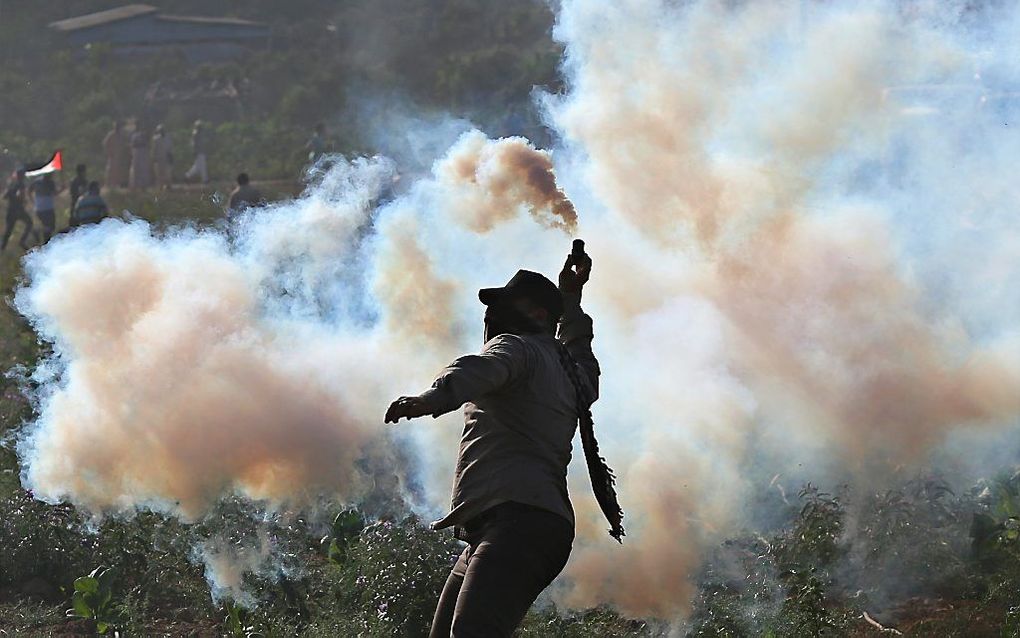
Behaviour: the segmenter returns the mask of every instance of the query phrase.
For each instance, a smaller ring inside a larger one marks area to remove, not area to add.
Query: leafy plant
[[[357,540],[358,536],[364,528],[364,521],[361,515],[355,510],[345,509],[335,516],[330,527],[330,535],[322,539],[324,544],[328,539],[327,556],[330,562],[338,565],[342,564],[350,544]]]
[[[844,526],[844,510],[840,497],[823,492],[809,483],[801,491],[799,495],[804,503],[794,527],[786,542],[779,545],[781,552],[780,558],[787,569],[808,565],[818,568],[823,568],[832,564],[841,552],[839,542]]]
[[[987,483],[978,495],[978,500],[983,507],[983,511],[974,512],[970,530],[972,553],[977,562],[988,570],[993,570],[1001,566],[1004,560],[1012,563],[1020,560],[1020,471],[1009,476],[1003,475]]]
[[[255,638],[260,635],[256,630],[255,625],[250,622],[250,613],[243,607],[228,599],[224,604],[224,614],[223,627],[229,636],[236,638]]]
[[[826,585],[813,568],[805,571],[787,571],[780,578],[789,585],[787,597],[780,614],[778,625],[786,630],[779,635],[810,636],[814,637],[834,634],[841,625],[829,611],[826,605]]]
[[[416,517],[411,516],[399,522],[380,522],[366,527],[355,541],[349,544],[338,574],[338,598],[347,609],[354,611],[350,631],[358,635],[387,636],[411,636],[426,635],[442,587],[459,551],[459,545],[447,534],[437,533],[421,525]]]
[[[121,620],[113,599],[113,569],[101,566],[96,568],[87,576],[77,578],[74,582],[74,592],[72,596],[72,608],[66,611],[68,616],[95,620],[97,633],[104,634]]]
[[[843,617],[829,610],[833,603],[829,590],[838,564],[846,556],[844,497],[827,493],[808,483],[799,493],[802,504],[785,529],[771,539],[755,535],[728,540],[719,547],[713,563],[706,567],[700,577],[702,582],[692,615],[691,637],[796,636],[813,636],[838,635],[844,624]]]
[[[695,613],[692,619],[692,628],[688,635],[699,638],[734,638],[752,635],[744,620],[743,613],[746,603],[739,591],[735,591],[734,588],[713,583],[701,587]]]

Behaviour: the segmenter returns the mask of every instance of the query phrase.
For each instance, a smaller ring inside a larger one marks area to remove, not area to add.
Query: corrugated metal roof
[[[49,25],[53,29],[66,32],[92,27],[149,14],[159,11],[156,7],[143,4],[133,4],[54,22]]]
[[[188,16],[160,14],[156,19],[166,21],[203,24],[217,24],[243,26],[262,27],[267,25],[263,23],[246,20],[238,18],[220,17]]]

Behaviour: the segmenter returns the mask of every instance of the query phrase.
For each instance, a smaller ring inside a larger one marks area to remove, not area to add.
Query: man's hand
[[[397,423],[400,418],[404,418],[411,419],[431,414],[431,410],[425,405],[425,401],[420,397],[416,396],[402,396],[395,400],[389,407],[384,418],[386,423]]]
[[[567,257],[566,261],[559,275],[559,287],[562,293],[580,293],[583,286],[589,279],[591,270],[592,262],[590,257],[585,253],[577,255],[571,252]]]

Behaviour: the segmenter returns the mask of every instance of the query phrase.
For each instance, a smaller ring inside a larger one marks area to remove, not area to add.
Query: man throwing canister
[[[611,525],[610,534],[619,541],[623,535],[622,514],[616,499],[613,474],[599,454],[593,431],[590,406],[597,396],[599,367],[591,348],[592,319],[580,309],[581,292],[590,275],[591,262],[578,239],[559,276],[559,288],[541,274],[521,269],[504,287],[479,290],[479,298],[485,306],[484,325],[485,345],[479,354],[462,356],[451,363],[422,395],[397,398],[386,411],[385,422],[428,415],[438,417],[464,405],[465,422],[455,474],[451,512],[432,526],[436,530],[454,526],[456,536],[467,543],[442,591],[433,622],[430,637],[510,637],[542,590],[559,574],[568,560],[574,535],[574,517],[567,491],[566,475],[574,433],[578,423],[595,494]]]

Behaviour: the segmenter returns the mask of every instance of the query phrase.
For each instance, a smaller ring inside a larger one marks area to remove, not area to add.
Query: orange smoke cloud
[[[356,417],[338,396],[336,381],[320,377],[293,358],[308,346],[275,332],[259,319],[253,283],[238,263],[224,255],[219,241],[199,238],[187,245],[158,245],[141,224],[108,229],[100,254],[67,255],[48,272],[36,272],[38,286],[31,291],[31,307],[60,329],[60,349],[69,360],[60,387],[47,399],[42,417],[46,426],[38,429],[30,444],[29,484],[40,497],[69,499],[94,512],[121,510],[144,504],[181,513],[186,519],[200,516],[225,494],[237,491],[256,500],[283,503],[339,487],[348,499],[359,493],[353,464],[372,435],[371,425]]]
[[[495,224],[514,218],[523,206],[543,226],[561,229],[570,233],[576,231],[577,215],[573,205],[556,183],[550,155],[546,151],[537,150],[524,138],[506,138],[491,142],[477,130],[465,134],[436,167],[436,174],[440,181],[458,192],[452,200],[458,204],[455,214],[474,231],[483,232],[492,229]]]

